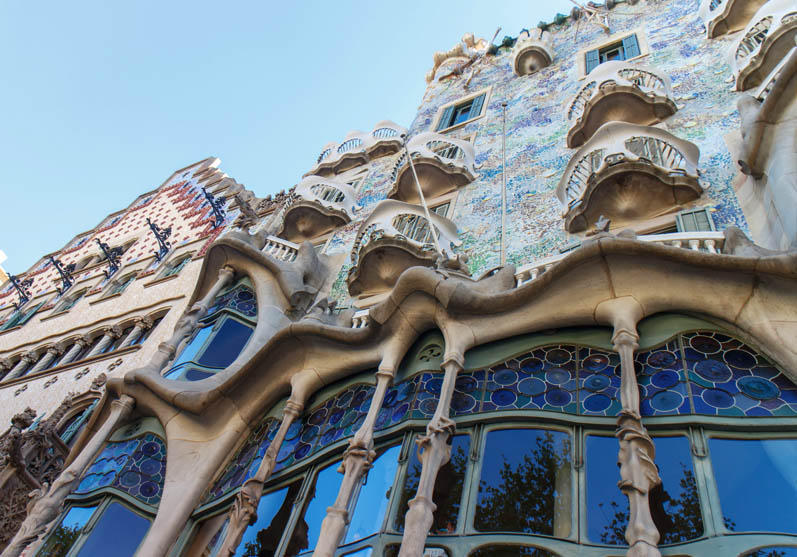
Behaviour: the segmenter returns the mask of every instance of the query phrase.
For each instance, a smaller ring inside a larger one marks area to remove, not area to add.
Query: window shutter
[[[444,110],[442,115],[438,123],[436,130],[438,131],[449,127],[453,114],[454,109],[454,105],[450,105]]]
[[[599,52],[598,49],[586,52],[585,56],[586,66],[586,74],[588,74],[596,67],[600,64]]]
[[[711,231],[715,230],[714,224],[709,213],[706,209],[700,209],[698,210],[681,212],[676,218],[677,227],[679,232],[694,232]]]
[[[625,59],[630,59],[640,55],[641,53],[639,46],[638,41],[636,34],[634,34],[622,39],[623,47],[624,51]]]
[[[469,120],[478,117],[481,113],[485,97],[485,94],[483,94],[473,99],[471,109],[469,115]]]

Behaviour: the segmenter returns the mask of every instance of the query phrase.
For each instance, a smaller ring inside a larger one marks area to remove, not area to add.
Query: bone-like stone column
[[[183,340],[193,332],[200,321],[206,314],[219,292],[231,282],[235,272],[231,266],[223,266],[219,271],[217,280],[202,299],[194,303],[190,308],[186,310],[178,321],[171,337],[166,341],[159,344],[157,351],[146,368],[161,371],[175,355],[177,348]]]
[[[67,352],[62,359],[61,363],[65,364],[74,361],[85,348],[91,344],[91,340],[85,337],[80,337],[82,338],[77,339],[72,346]]]
[[[422,464],[421,474],[416,495],[409,503],[409,509],[405,516],[405,527],[399,557],[422,557],[427,536],[433,522],[433,513],[437,506],[433,502],[433,491],[437,475],[441,467],[449,461],[451,448],[449,442],[456,429],[455,423],[449,418],[450,406],[458,373],[464,368],[464,358],[460,355],[446,357],[442,367],[445,372],[439,400],[435,413],[426,428],[426,434],[417,440],[420,460]]]
[[[104,329],[104,336],[100,341],[85,357],[91,357],[102,353],[106,350],[110,343],[121,335],[121,330],[116,326],[115,326]]]
[[[240,543],[246,528],[257,520],[257,507],[262,494],[263,486],[270,476],[274,468],[277,456],[288,430],[302,411],[305,404],[289,398],[283,411],[282,422],[262,461],[255,475],[244,483],[236,497],[229,515],[229,526],[223,543],[219,552],[219,556],[229,556],[234,555],[236,549]]]
[[[373,448],[373,435],[375,423],[382,405],[386,392],[394,377],[394,369],[381,369],[376,373],[377,383],[365,420],[349,443],[339,470],[344,476],[336,499],[333,505],[327,508],[327,513],[322,523],[320,535],[313,554],[314,557],[333,557],[337,548],[341,541],[346,526],[350,519],[348,510],[357,485],[372,466],[376,454]]]
[[[133,329],[124,340],[119,347],[121,348],[130,346],[139,339],[141,335],[153,325],[153,320],[148,317],[144,317],[135,320]]]
[[[634,353],[638,346],[638,336],[636,325],[643,313],[637,302],[630,298],[619,298],[602,304],[597,308],[596,315],[600,320],[602,316],[614,326],[613,345],[620,356],[621,366],[621,386],[620,390],[622,407],[616,432],[620,447],[618,457],[621,479],[617,486],[629,499],[629,522],[624,535],[629,546],[626,557],[661,557],[657,545],[660,535],[652,519],[649,501],[649,492],[661,482],[655,462],[655,446],[641,420],[639,390],[634,363]]]
[[[4,379],[6,381],[16,378],[22,375],[28,367],[35,364],[37,360],[35,354],[30,352],[23,355],[17,363]]]
[[[57,356],[61,354],[61,349],[55,346],[51,346],[40,358],[34,367],[30,369],[28,373],[32,374],[42,370],[48,367],[53,361]]]
[[[111,433],[127,419],[134,407],[136,401],[128,395],[122,395],[120,398],[111,402],[109,415],[76,458],[66,467],[47,490],[40,490],[29,509],[28,514],[17,533],[3,552],[0,557],[18,557],[27,546],[38,539],[28,554],[33,554],[45,536],[51,524],[61,514],[66,496],[72,492],[86,467],[91,464]]]

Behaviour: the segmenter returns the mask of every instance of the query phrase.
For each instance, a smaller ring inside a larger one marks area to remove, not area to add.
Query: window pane
[[[451,458],[438,472],[433,493],[433,501],[437,507],[434,512],[432,528],[430,534],[440,534],[444,535],[452,532],[456,529],[463,489],[466,468],[468,463],[470,448],[470,435],[465,434],[452,437]],[[413,447],[407,467],[407,471],[395,524],[395,528],[399,531],[403,531],[405,516],[408,509],[408,503],[416,494],[421,473],[422,465],[418,458],[417,450]]]
[[[427,547],[424,548],[423,557],[448,557],[449,553],[444,548],[438,547]],[[392,544],[385,547],[384,553],[384,557],[398,557],[400,548],[400,544]]]
[[[336,462],[319,471],[317,475],[313,486],[308,495],[304,510],[296,525],[291,539],[288,545],[285,555],[290,556],[301,554],[310,555],[315,547],[320,533],[321,525],[328,507],[333,505],[338,493],[343,476],[337,470],[341,463]]]
[[[100,518],[92,529],[90,534],[78,553],[78,557],[104,557],[111,555],[118,557],[132,556],[142,541],[150,526],[150,521],[117,502],[112,502],[105,510]]]
[[[797,468],[794,464],[797,460],[797,439],[744,440],[711,438],[709,442],[710,453],[720,500],[723,521],[728,529],[735,532],[750,531],[761,531],[797,533]]]
[[[199,330],[195,335],[188,343],[174,362],[173,367],[176,367],[188,361],[192,360],[198,351],[203,345],[212,331],[212,326],[208,325]]]
[[[506,531],[559,536],[569,536],[571,520],[571,447],[570,436],[563,432],[527,429],[508,429],[489,432],[486,438],[474,525],[480,531]]]
[[[278,545],[286,527],[295,501],[301,486],[301,482],[297,482],[289,486],[262,496],[259,502],[257,510],[257,521],[246,529],[235,554],[239,557],[249,556],[268,557],[275,555]]]
[[[219,368],[225,368],[236,359],[248,341],[252,334],[252,329],[248,326],[233,319],[226,319],[216,333],[207,348],[197,362],[204,366]]]
[[[660,544],[670,544],[695,539],[702,534],[703,528],[699,497],[697,491],[689,443],[685,436],[653,437],[656,451],[655,461],[662,481],[661,487],[653,490],[650,495],[650,504],[653,520],[660,533]],[[588,536],[592,541],[615,545],[626,545],[625,532],[628,523],[629,511],[627,498],[616,486],[620,478],[617,463],[619,444],[615,437],[589,435],[587,439],[587,502]]]
[[[91,507],[72,507],[66,514],[60,523],[54,530],[43,547],[40,551],[40,555],[44,555],[48,557],[64,557],[72,547],[80,534],[82,529],[86,524],[96,509],[96,505]]]
[[[390,489],[393,483],[398,465],[398,458],[400,451],[400,445],[388,449],[374,461],[373,466],[369,471],[365,482],[361,488],[344,543],[349,543],[359,540],[376,533],[380,530],[390,499]]]
[[[743,557],[797,557],[797,547],[781,546],[769,546],[767,547],[761,548],[743,555]]]
[[[617,462],[619,446],[616,437],[588,435],[586,439],[586,475],[587,491],[586,496],[588,537],[591,541],[614,545],[626,545],[624,534],[629,514],[628,499],[617,487],[620,477]]]
[[[528,546],[495,545],[493,546],[484,546],[479,548],[470,554],[470,557],[555,557],[557,555],[544,549]]]

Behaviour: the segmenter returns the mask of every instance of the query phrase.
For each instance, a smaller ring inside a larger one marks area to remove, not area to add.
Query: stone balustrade
[[[305,176],[315,175],[326,176],[339,173],[359,165],[367,163],[369,160],[397,152],[403,144],[403,139],[407,132],[406,129],[390,121],[383,121],[376,124],[372,132],[351,131],[341,143],[330,143],[324,147],[313,168]]]
[[[299,246],[292,242],[273,236],[268,236],[265,244],[262,250],[262,252],[275,258],[287,262],[291,262],[295,260],[298,254]]]
[[[768,0],[755,14],[734,45],[731,63],[736,81],[736,90],[743,91],[759,86],[787,55],[793,46],[797,32],[797,5],[791,0]]]
[[[407,144],[407,150],[410,154],[419,181],[425,197],[430,199],[472,182],[475,178],[475,155],[472,143],[433,132],[424,132],[410,139]],[[415,203],[420,201],[412,170],[405,151],[399,158],[394,166],[391,177],[394,184],[387,197]]]
[[[705,231],[703,232],[683,232],[637,236],[636,240],[680,248],[710,253],[721,253],[725,238],[723,232],[715,231]],[[552,268],[559,262],[567,257],[572,251],[547,257],[522,266],[517,269],[515,276],[517,287],[534,280]]]
[[[765,4],[767,0],[702,0],[699,9],[699,15],[705,25],[708,38],[715,38],[724,34],[738,31],[744,28],[758,9]]]
[[[554,56],[552,36],[549,32],[538,29],[533,29],[532,31],[524,30],[519,33],[513,52],[513,66],[515,73],[519,76],[530,75],[551,64]]]
[[[432,230],[422,207],[394,200],[386,200],[379,203],[369,217],[363,224],[355,240],[352,255],[353,266],[349,271],[348,279],[349,291],[354,296],[388,290],[403,271],[412,266],[430,266],[437,260],[438,254]],[[459,245],[456,226],[448,219],[432,213],[431,219],[440,249],[448,257],[454,258],[454,248]]]
[[[671,83],[668,77],[654,69],[633,65],[623,61],[613,61],[600,64],[587,77],[585,83],[569,104],[567,116],[571,124],[567,139],[567,145],[572,148],[580,146],[591,137],[600,126],[610,121],[617,121],[645,125],[649,125],[659,122],[675,113],[677,109],[672,93]]]
[[[696,198],[703,192],[698,180],[699,149],[695,145],[658,128],[618,122],[609,122],[601,127],[572,157],[557,188],[557,195],[564,207],[565,228],[571,232],[583,231],[596,222],[601,214],[617,223],[647,218],[673,207],[673,203],[683,204]]]

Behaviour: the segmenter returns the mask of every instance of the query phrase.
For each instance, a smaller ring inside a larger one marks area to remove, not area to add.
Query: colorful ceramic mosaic
[[[149,505],[157,506],[162,496],[166,465],[166,446],[161,438],[151,433],[124,441],[108,443],[85,473],[74,493],[85,494],[103,488],[112,488],[127,494]]]

